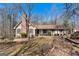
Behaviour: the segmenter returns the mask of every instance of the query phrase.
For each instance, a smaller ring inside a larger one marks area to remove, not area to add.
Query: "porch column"
[[[43,34],[43,30],[40,30],[40,34],[42,35]]]
[[[35,30],[34,28],[33,30],[33,35],[35,36],[36,35]]]

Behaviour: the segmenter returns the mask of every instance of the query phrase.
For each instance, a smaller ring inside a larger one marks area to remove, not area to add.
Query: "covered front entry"
[[[40,29],[36,29],[35,32],[36,36],[41,35],[47,35],[48,31],[49,30],[42,29],[44,30]]]
[[[38,36],[42,36],[40,35],[47,36],[56,36],[65,35],[66,33],[66,31],[62,29],[36,29],[35,31],[35,35]]]

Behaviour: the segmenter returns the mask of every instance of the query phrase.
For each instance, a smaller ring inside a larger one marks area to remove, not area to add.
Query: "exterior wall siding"
[[[21,29],[21,23],[16,29],[15,31],[16,35],[16,37],[21,37],[20,33],[17,32],[18,29],[22,30]]]

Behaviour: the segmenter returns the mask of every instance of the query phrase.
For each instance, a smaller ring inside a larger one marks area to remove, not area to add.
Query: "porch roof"
[[[37,28],[35,29],[64,29],[64,27],[60,25],[48,24],[42,25],[44,24],[40,24],[36,25],[37,24],[33,25]]]

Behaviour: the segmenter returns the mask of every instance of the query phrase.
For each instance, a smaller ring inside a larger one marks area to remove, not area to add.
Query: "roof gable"
[[[13,28],[15,29],[21,24],[23,19],[21,18],[26,18],[27,16],[24,12],[20,17],[19,19],[21,20],[16,24],[17,25]]]
[[[17,25],[16,23],[16,26],[13,28],[16,29],[22,22],[21,20],[20,23],[19,21]]]

